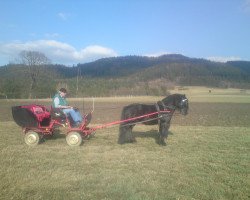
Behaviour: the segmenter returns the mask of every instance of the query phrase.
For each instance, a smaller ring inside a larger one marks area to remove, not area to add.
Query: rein
[[[133,125],[139,124],[151,121],[158,120],[158,124],[159,123],[159,119],[163,117],[162,113],[163,114],[167,114],[166,113],[168,114],[172,112],[172,110],[175,110],[175,106],[166,106],[163,101],[159,101],[163,107],[163,108],[162,112],[160,108],[158,103],[159,102],[155,103],[155,105],[157,112],[151,113],[144,115],[136,117],[135,116],[136,120],[138,117],[138,119],[151,116],[152,115],[158,114],[158,116],[154,118],[148,119],[142,121],[120,125],[123,127]],[[124,119],[122,123],[125,122],[131,121],[135,119],[133,118],[129,118],[125,120]]]
[[[115,125],[121,124],[127,122],[128,122],[139,119],[146,117],[149,117],[156,114],[163,113],[169,113],[172,111],[166,110],[165,111],[155,112],[139,116],[131,118],[130,118],[123,120],[116,121],[109,123],[94,127],[91,129],[94,130],[104,128]],[[149,119],[143,121],[135,122],[128,124],[120,125],[122,126],[126,126],[136,124],[142,123],[148,121],[152,121],[158,119],[159,119],[159,115],[157,118]]]
[[[162,104],[163,107],[163,111],[161,111],[159,106],[158,103],[158,102],[155,104],[157,112],[151,113],[137,117],[139,118],[148,117],[155,114],[158,114],[158,117],[153,118],[137,122],[121,125],[122,127],[127,126],[139,124],[151,121],[158,120],[158,124],[159,123],[159,119],[163,117],[162,113],[163,114],[167,114],[166,113],[168,114],[172,112],[172,110],[175,110],[175,106],[174,108],[169,107],[171,106],[166,106],[162,101],[158,101]],[[129,118],[125,120],[131,121],[129,120],[133,121],[132,120],[130,120],[134,118]]]

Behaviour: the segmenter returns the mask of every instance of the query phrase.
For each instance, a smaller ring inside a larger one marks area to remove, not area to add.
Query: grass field
[[[80,199],[141,200],[189,199],[250,199],[250,94],[232,90],[206,92],[208,88],[191,88],[180,93],[186,93],[190,101],[190,112],[186,117],[175,115],[171,126],[166,148],[156,144],[157,126],[136,126],[134,132],[138,143],[121,145],[117,145],[118,127],[97,131],[94,137],[89,140],[85,140],[82,146],[75,148],[67,146],[64,135],[58,134],[35,147],[31,148],[24,144],[20,128],[12,120],[10,110],[11,105],[18,105],[33,102],[29,100],[1,100],[0,133],[0,158],[1,162],[0,169],[0,199]],[[155,102],[160,98],[154,97],[124,97],[122,98],[108,98],[96,99],[94,116],[92,125],[118,120],[122,106],[134,102]],[[86,112],[92,109],[91,99],[85,99],[82,107],[82,100],[70,99],[71,103],[77,105]],[[35,100],[39,103],[49,105],[49,100]]]

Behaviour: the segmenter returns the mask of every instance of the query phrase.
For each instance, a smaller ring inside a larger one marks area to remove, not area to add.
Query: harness
[[[156,108],[159,113],[160,111],[159,104],[162,105],[164,112],[165,110],[169,110],[173,111],[172,110],[174,111],[176,108],[176,106],[171,105],[173,106],[166,106],[163,101],[159,101],[155,104],[156,106]],[[187,107],[188,100],[187,98],[183,99],[182,99],[180,103],[180,109],[183,109],[186,105]]]
[[[174,109],[175,111],[175,106],[166,106],[163,101],[158,101],[155,105],[156,109],[158,113],[158,124],[160,125],[161,120],[163,117],[163,119],[169,115],[170,113],[172,116]],[[161,110],[160,106],[162,106],[163,110]],[[168,111],[169,112],[164,112],[164,111]]]
[[[142,121],[129,123],[128,124],[120,125],[123,126],[127,126],[139,124],[156,120],[158,120],[158,125],[160,122],[161,118],[163,118],[170,114],[174,114],[173,113],[172,111],[176,109],[175,108],[174,106],[166,106],[162,101],[158,101],[155,105],[157,112],[155,112],[151,113],[136,117],[134,118],[140,119],[140,118],[149,117],[155,115],[157,115],[157,117],[146,119]],[[124,123],[126,121],[129,121],[133,119],[133,118],[129,118],[125,120],[124,119]],[[163,109],[161,109],[159,103],[160,103]]]

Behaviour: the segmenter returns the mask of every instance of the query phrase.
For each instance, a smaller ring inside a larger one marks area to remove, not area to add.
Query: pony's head
[[[185,95],[183,95],[178,107],[178,108],[180,111],[182,115],[187,115],[188,113],[189,104],[188,106],[188,100]]]
[[[162,101],[166,106],[167,107],[168,107],[179,110],[182,115],[187,115],[188,113],[188,100],[185,95],[181,94],[174,94],[170,95],[163,99]]]

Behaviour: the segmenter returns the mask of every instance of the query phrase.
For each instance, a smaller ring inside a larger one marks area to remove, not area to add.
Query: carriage
[[[61,109],[51,107],[50,109],[43,105],[32,104],[28,105],[16,106],[12,107],[12,115],[14,120],[18,125],[22,127],[22,130],[25,135],[24,138],[26,144],[30,146],[34,146],[40,143],[44,136],[52,136],[55,132],[58,127],[66,127],[66,141],[68,145],[73,146],[78,146],[82,143],[82,139],[90,136],[93,131],[87,127],[90,122],[92,117],[92,113],[88,113],[84,118],[83,122],[77,127],[73,127],[72,119],[64,114]]]
[[[138,124],[152,125],[159,124],[160,143],[164,145],[165,141],[164,140],[167,136],[171,118],[176,109],[180,111],[183,115],[187,115],[188,105],[188,101],[185,95],[179,95],[171,95],[156,103],[151,105],[135,104],[128,105],[123,108],[120,120],[92,127],[88,127],[89,123],[91,122],[93,110],[88,114],[83,116],[83,122],[78,126],[74,128],[71,116],[66,116],[61,109],[51,107],[49,108],[43,105],[34,104],[17,106],[12,107],[12,113],[14,121],[21,127],[24,134],[25,143],[30,146],[34,146],[40,143],[45,136],[50,136],[54,135],[58,127],[66,127],[66,141],[69,146],[81,146],[83,138],[89,138],[96,130],[116,125],[120,125],[118,143],[122,144],[128,142],[135,142],[134,138],[132,134],[132,130],[135,125]]]

